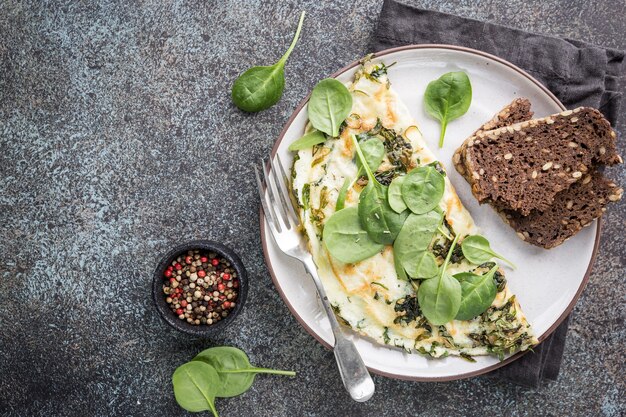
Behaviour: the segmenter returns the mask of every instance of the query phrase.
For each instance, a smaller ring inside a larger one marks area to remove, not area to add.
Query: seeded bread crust
[[[545,212],[534,211],[526,217],[516,211],[494,208],[506,223],[512,227],[520,238],[528,243],[548,249],[558,246],[587,226],[596,218],[600,217],[606,209],[608,203],[620,200],[624,190],[605,177],[595,169],[569,188],[560,192],[555,197],[554,202]],[[532,118],[530,110],[530,102],[525,99],[517,99],[502,110],[490,121],[480,127],[474,135],[481,131],[493,129],[489,126],[501,127]],[[453,161],[458,172],[471,184],[474,179],[464,165],[464,144],[456,151]]]
[[[624,191],[598,171],[594,171],[584,176],[582,180],[572,184],[569,188],[558,193],[553,204],[545,212],[533,211],[527,216],[523,216],[519,212],[511,210],[497,210],[503,220],[513,228],[521,239],[529,243],[548,249],[558,246],[587,226],[595,219],[603,215],[608,203],[620,200]]]
[[[489,203],[502,210],[514,210],[525,216],[535,211],[543,212],[551,206],[557,194],[579,180],[597,164],[612,165],[623,161],[616,151],[616,135],[607,120],[595,109],[581,107],[543,118],[526,121],[488,131],[480,131],[465,141],[464,164],[465,176],[471,177],[472,191],[480,203]]]

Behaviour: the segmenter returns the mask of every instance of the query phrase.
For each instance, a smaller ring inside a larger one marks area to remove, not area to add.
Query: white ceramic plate
[[[388,63],[397,62],[389,71],[389,80],[417,121],[431,149],[446,167],[448,174],[462,201],[496,250],[503,253],[519,267],[515,270],[507,269],[506,274],[511,289],[517,296],[527,317],[540,341],[545,339],[570,312],[585,286],[593,261],[599,235],[599,226],[596,221],[561,246],[548,250],[529,245],[520,240],[488,205],[480,206],[472,195],[468,184],[454,169],[451,160],[454,151],[468,135],[514,98],[523,97],[530,99],[536,118],[564,110],[561,103],[532,77],[510,63],[484,53],[464,48],[441,45],[420,45],[392,49],[376,54],[376,58]],[[487,372],[516,359],[520,354],[508,358],[503,362],[492,356],[477,357],[475,364],[456,357],[432,359],[416,354],[408,354],[397,348],[380,345],[365,337],[352,332],[353,339],[367,366],[374,372],[396,378],[426,381],[461,379]],[[319,303],[314,285],[299,262],[283,254],[276,246],[262,216],[262,240],[266,259],[276,287],[294,315],[310,334],[326,346],[331,346],[334,342],[329,323]],[[473,93],[472,104],[467,114],[448,125],[444,148],[438,149],[439,124],[423,112],[423,94],[428,83],[447,72],[457,70],[467,71],[472,83]],[[306,119],[306,98],[290,119],[274,146],[273,155],[278,152],[284,164],[291,167],[292,154],[287,150],[287,146],[302,135]],[[333,76],[342,81],[351,80],[356,66],[355,62]]]

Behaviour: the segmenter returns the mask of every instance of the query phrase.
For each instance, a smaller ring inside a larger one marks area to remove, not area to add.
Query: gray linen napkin
[[[473,48],[501,57],[524,69],[541,82],[556,95],[568,109],[584,105],[600,109],[611,123],[615,127],[619,111],[622,95],[619,90],[620,79],[624,78],[624,51],[593,46],[579,41],[535,34],[507,27],[439,12],[415,8],[393,0],[385,0],[371,47],[372,52],[409,44],[451,44]],[[543,380],[556,380],[560,369],[569,320],[569,316],[550,336],[530,353],[518,360],[489,374],[493,377],[532,387],[538,387]]]

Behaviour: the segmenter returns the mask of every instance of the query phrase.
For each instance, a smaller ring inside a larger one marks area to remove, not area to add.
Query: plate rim
[[[530,81],[538,87],[563,110],[567,109],[554,94],[535,78],[519,67],[506,60],[485,52],[466,47],[444,44],[412,44],[403,46],[385,49],[372,54],[372,58],[379,58],[394,53],[409,50],[438,49],[457,51],[473,54],[504,65],[515,71]],[[478,370],[450,376],[436,377],[430,377],[410,376],[388,372],[371,366],[366,367],[373,373],[393,379],[422,382],[441,382],[465,379],[485,374],[511,363],[528,353],[528,350],[513,355],[500,362]],[[326,348],[332,350],[333,346],[325,342],[303,319],[288,300],[282,288],[279,284],[268,253],[267,238],[265,231],[265,220],[261,206],[259,208],[259,221],[263,254],[275,288],[292,315],[305,330]],[[602,227],[602,217],[596,219],[597,229],[590,261],[580,285],[576,293],[561,316],[538,338],[540,343],[550,336],[572,311],[589,281],[598,253]],[[270,156],[274,157],[287,131],[310,97],[310,92],[298,105],[286,122],[278,137],[274,143]],[[336,78],[351,69],[359,65],[359,60],[355,60],[332,74],[328,78]]]

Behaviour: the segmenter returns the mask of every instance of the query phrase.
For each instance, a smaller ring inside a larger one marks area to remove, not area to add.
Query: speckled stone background
[[[249,392],[238,398],[217,400],[221,416],[276,416],[625,415],[626,358],[624,325],[626,201],[612,207],[606,217],[600,253],[589,284],[575,310],[559,381],[534,390],[482,377],[450,383],[410,383],[375,377],[378,392],[370,402],[356,405],[345,395],[332,355],[300,327],[274,289],[259,246],[258,202],[250,164],[268,152],[289,115],[317,81],[367,52],[381,5],[381,0],[247,1],[45,1],[20,2],[8,0],[0,4],[0,413],[5,416],[183,415],[172,394],[170,378],[175,368],[211,344],[234,344],[246,350],[255,364],[298,370],[298,378],[260,377]],[[247,307],[234,327],[212,341],[190,338],[169,328],[157,315],[150,297],[151,274],[160,254],[178,242],[198,238],[221,240],[239,252],[249,271],[251,284]],[[417,5],[545,33],[576,38],[611,47],[626,48],[626,4],[623,0],[591,1],[494,0],[486,1],[413,1]],[[230,84],[248,66],[273,63],[288,44],[301,9],[308,10],[303,36],[286,67],[287,87],[283,98],[275,107],[255,115],[241,113],[229,101]],[[614,178],[626,185],[624,169],[611,171]]]

